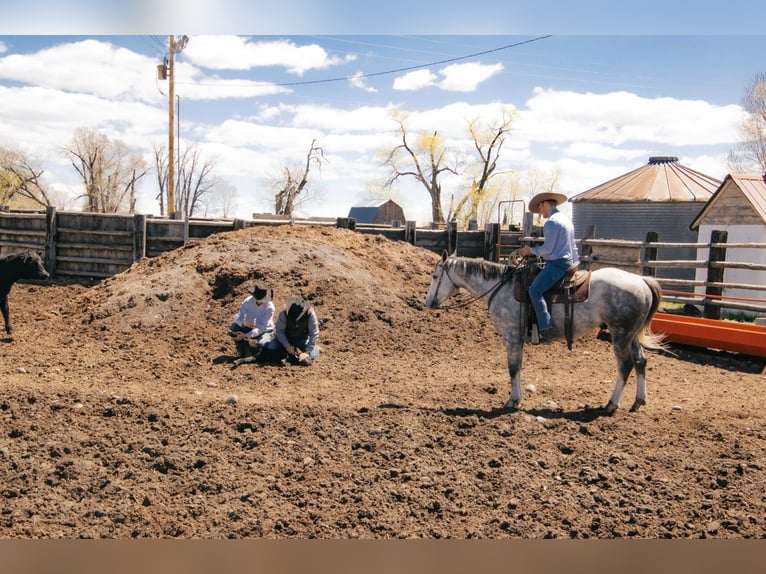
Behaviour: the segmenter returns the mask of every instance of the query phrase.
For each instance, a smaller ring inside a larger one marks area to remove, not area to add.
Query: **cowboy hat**
[[[257,284],[252,287],[250,291],[251,295],[255,298],[256,302],[262,302],[268,299],[271,295],[271,289],[261,285]]]
[[[530,200],[528,208],[529,212],[533,213],[537,213],[539,205],[541,202],[549,200],[555,201],[558,205],[566,202],[568,198],[564,194],[552,192],[543,192],[536,195]]]

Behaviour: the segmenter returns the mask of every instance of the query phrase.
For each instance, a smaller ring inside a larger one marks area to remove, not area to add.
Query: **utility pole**
[[[168,76],[169,89],[168,100],[169,119],[168,132],[168,173],[167,182],[168,188],[167,192],[168,200],[168,217],[171,219],[176,219],[176,187],[175,164],[175,136],[174,132],[175,110],[175,55],[184,49],[188,41],[188,36],[184,35],[178,43],[173,35],[169,35],[169,53]]]
[[[175,219],[176,206],[175,189],[175,163],[174,159],[175,153],[174,119],[175,97],[174,76],[176,44],[174,35],[169,35],[169,72],[168,76],[169,88],[169,114],[168,137],[168,170],[167,183],[168,187],[167,192],[168,218]]]

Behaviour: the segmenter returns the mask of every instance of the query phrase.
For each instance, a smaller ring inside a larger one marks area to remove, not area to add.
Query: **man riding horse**
[[[539,343],[549,342],[552,329],[552,319],[544,295],[546,291],[562,279],[571,268],[579,263],[578,250],[575,241],[574,227],[570,219],[556,208],[560,204],[566,202],[566,196],[559,193],[545,192],[534,195],[529,204],[529,212],[538,213],[546,219],[543,229],[544,243],[536,247],[525,246],[518,250],[518,255],[524,257],[532,255],[539,256],[545,260],[545,264],[531,284],[528,291],[535,312],[539,335]]]

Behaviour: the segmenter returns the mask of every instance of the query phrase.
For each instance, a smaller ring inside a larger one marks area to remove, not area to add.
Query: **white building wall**
[[[766,243],[766,225],[700,225],[698,243],[709,242],[713,230],[728,231],[727,243]],[[743,269],[724,269],[724,282],[754,285],[766,285],[766,271],[758,271]],[[734,262],[766,264],[766,249],[752,248],[728,248],[726,254],[727,261]],[[739,289],[724,289],[723,295],[727,297],[735,297],[749,300],[744,303],[766,304],[766,291],[762,291]],[[745,311],[721,309],[722,316],[729,314],[743,314],[751,316],[760,316],[764,314]],[[707,268],[697,268],[695,277],[696,281],[705,281],[707,277]],[[708,260],[709,248],[699,248],[697,254],[697,260]],[[694,292],[705,295],[705,287],[697,287]]]

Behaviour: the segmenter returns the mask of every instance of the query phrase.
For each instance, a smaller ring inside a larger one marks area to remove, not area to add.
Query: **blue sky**
[[[380,165],[380,154],[398,143],[391,108],[406,112],[413,132],[438,130],[453,150],[471,153],[465,125],[470,118],[493,118],[502,110],[514,110],[513,130],[504,147],[499,169],[516,174],[529,194],[536,183],[556,173],[558,192],[574,195],[646,163],[651,155],[676,155],[684,165],[721,179],[727,172],[726,155],[736,140],[743,90],[756,74],[766,72],[766,37],[759,30],[766,9],[735,1],[722,10],[719,2],[629,2],[614,8],[614,2],[484,2],[481,15],[468,3],[389,3],[283,1],[268,9],[232,0],[217,2],[114,3],[81,2],[66,4],[33,0],[13,3],[0,31],[0,145],[22,149],[43,163],[46,181],[67,208],[78,190],[77,174],[60,151],[80,126],[99,129],[152,157],[151,145],[167,141],[167,82],[157,80],[156,67],[166,55],[169,23],[190,40],[177,60],[176,92],[180,99],[180,136],[217,160],[216,174],[237,189],[237,217],[273,209],[270,186],[283,164],[302,162],[313,139],[326,150],[326,161],[313,182],[318,197],[303,207],[301,215],[346,216],[348,209],[376,192],[387,174]],[[430,221],[428,196],[423,188],[405,181],[392,190],[409,220]],[[138,210],[156,214],[154,176],[145,177]],[[468,175],[444,179],[444,201],[465,191]]]

